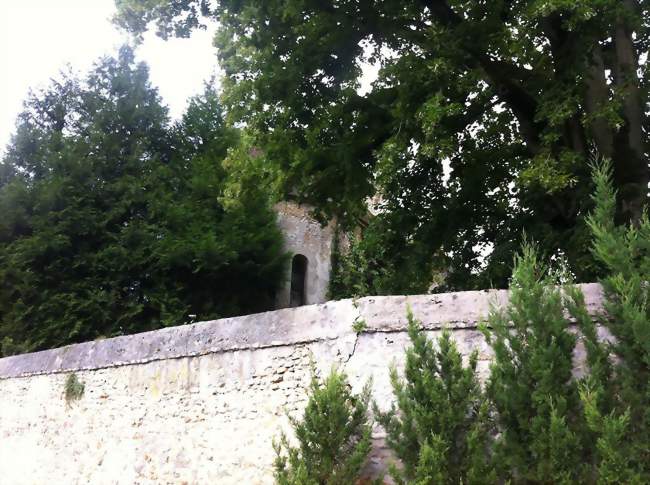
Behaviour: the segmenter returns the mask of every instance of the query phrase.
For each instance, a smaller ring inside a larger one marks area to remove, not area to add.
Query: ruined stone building
[[[335,222],[331,221],[326,226],[322,225],[310,215],[312,208],[292,201],[279,202],[275,207],[278,218],[278,224],[284,236],[284,249],[292,256],[287,269],[285,282],[276,297],[276,309],[322,303],[326,302],[331,270],[331,257],[336,235]]]

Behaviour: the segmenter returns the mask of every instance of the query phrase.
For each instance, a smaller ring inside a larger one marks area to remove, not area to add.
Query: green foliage
[[[462,357],[448,331],[444,331],[437,341],[437,349],[421,330],[409,309],[408,318],[408,331],[412,346],[406,350],[405,381],[400,378],[395,368],[391,368],[391,380],[396,402],[388,412],[382,414],[377,408],[378,419],[387,432],[387,442],[401,462],[401,467],[392,467],[391,474],[397,482],[422,485],[434,483],[456,484],[467,483],[494,483],[496,477],[492,468],[490,452],[492,426],[489,414],[489,406],[480,387],[476,373],[477,353],[471,355],[467,366],[463,366]]]
[[[598,474],[600,483],[647,483],[650,479],[650,378],[650,311],[648,282],[650,278],[650,223],[646,211],[635,226],[614,226],[616,193],[613,188],[611,162],[605,161],[594,165],[595,209],[587,221],[594,235],[593,254],[605,268],[607,275],[602,282],[605,293],[606,318],[600,322],[616,340],[611,343],[598,340],[594,322],[587,318],[578,318],[585,337],[590,367],[590,375],[582,391],[589,427],[597,437]],[[617,358],[613,361],[606,357],[611,354]]]
[[[595,475],[599,484],[615,484],[619,483],[634,484],[647,483],[647,480],[643,480],[635,462],[636,455],[630,454],[638,443],[627,438],[630,430],[630,416],[628,412],[618,415],[611,413],[607,415],[603,415],[601,410],[602,404],[599,400],[598,392],[589,388],[588,384],[584,384],[581,390],[581,398],[583,402],[587,424],[590,430],[596,437],[594,453],[596,457]]]
[[[425,247],[415,248],[417,243],[403,245],[401,236],[395,233],[384,220],[385,216],[372,218],[360,237],[351,233],[347,235],[350,246],[344,251],[337,246],[333,249],[332,270],[329,291],[330,298],[334,299],[353,298],[371,295],[412,294],[426,293],[433,279],[432,275],[434,260]]]
[[[83,395],[85,390],[85,384],[79,380],[75,373],[70,373],[67,377],[64,386],[64,397],[67,404],[69,404],[80,399]]]
[[[484,332],[495,353],[486,392],[494,404],[501,435],[496,443],[495,454],[502,478],[517,483],[573,483],[587,481],[587,466],[590,460],[588,437],[577,384],[572,377],[573,362],[572,358],[577,338],[569,331],[570,321],[565,312],[566,305],[561,288],[554,285],[557,280],[538,259],[536,250],[528,244],[516,259],[510,290],[510,300],[507,308],[491,310],[489,318],[489,328],[485,327]]]
[[[385,213],[380,218],[382,244],[363,244],[362,253],[371,275],[350,277],[348,296],[369,285],[374,293],[420,291],[423,285],[411,286],[412,276],[431,275],[430,267],[445,273],[446,289],[506,287],[514,252],[519,248],[523,228],[547,254],[563,253],[579,281],[593,281],[600,271],[589,251],[589,231],[582,218],[591,208],[588,160],[592,145],[614,161],[620,221],[638,219],[649,179],[647,159],[648,135],[648,63],[641,62],[650,42],[650,4],[644,0],[531,0],[483,2],[458,0],[310,2],[299,0],[229,0],[206,2],[199,0],[117,0],[117,23],[140,35],[153,22],[161,35],[186,35],[206,17],[220,24],[215,42],[224,72],[224,98],[230,118],[252,129],[257,143],[282,175],[285,190],[295,190],[326,214],[352,223],[365,215],[367,197],[380,194]],[[358,90],[364,62],[380,70],[370,89]]]
[[[354,395],[351,391],[345,375],[334,370],[322,383],[315,375],[312,376],[309,399],[302,420],[291,419],[297,443],[296,447],[291,446],[286,436],[282,435],[279,442],[273,442],[276,451],[275,470],[275,477],[277,485],[350,485],[358,479],[371,447],[371,427],[367,416],[370,388],[368,384],[359,395]]]
[[[192,314],[200,320],[265,310],[272,306],[274,290],[281,278],[286,259],[281,248],[282,241],[263,181],[253,184],[250,175],[236,204],[227,204],[223,193],[240,178],[224,165],[229,151],[240,144],[238,130],[226,127],[216,92],[208,87],[204,94],[192,99],[182,120],[172,127],[155,89],[150,86],[146,65],[136,63],[131,49],[122,47],[117,58],[102,58],[84,79],[68,76],[28,98],[0,170],[0,209],[4,215],[0,224],[0,338],[2,354],[43,349],[106,336],[113,336],[186,323]]]
[[[571,280],[564,271],[554,271],[540,262],[538,250],[527,243],[515,261],[508,306],[492,309],[483,331],[495,355],[484,393],[476,379],[476,353],[465,367],[449,333],[445,331],[434,346],[419,329],[420,325],[409,312],[409,331],[412,347],[406,350],[404,378],[391,368],[391,380],[397,402],[385,414],[375,409],[380,424],[387,430],[387,442],[401,463],[390,470],[396,482],[422,485],[436,483],[606,484],[623,483],[638,484],[650,482],[650,446],[648,442],[650,407],[650,313],[648,302],[650,271],[650,222],[645,213],[634,226],[614,226],[616,204],[609,161],[594,165],[594,211],[587,221],[594,235],[593,252],[609,274],[603,281],[606,314],[597,320],[589,313],[581,290],[572,284],[558,285]],[[574,375],[574,362],[578,337],[586,350],[586,376]],[[599,325],[608,331],[614,339],[604,339]],[[578,335],[570,328],[575,323],[580,331]]]
[[[358,334],[364,332],[367,328],[367,324],[365,320],[363,319],[356,319],[353,323],[352,328],[354,332]]]

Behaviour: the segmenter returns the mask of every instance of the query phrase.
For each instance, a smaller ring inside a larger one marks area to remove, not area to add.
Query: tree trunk
[[[632,32],[622,15],[615,28],[614,38],[616,59],[614,72],[616,86],[624,93],[622,112],[624,119],[624,124],[614,137],[615,154],[614,159],[614,179],[619,192],[619,222],[638,221],[642,213],[643,207],[647,199],[648,185],[650,179],[643,135],[643,98],[639,85],[639,81],[637,73],[638,57],[633,43]],[[626,9],[633,10],[637,7],[633,0],[623,0],[622,4]]]
[[[598,155],[607,158],[612,158],[613,154],[613,136],[612,129],[609,125],[606,118],[597,114],[598,111],[603,109],[609,99],[609,91],[605,74],[605,67],[602,54],[602,48],[597,44],[592,51],[592,61],[589,67],[586,78],[586,85],[585,108],[586,112],[589,117],[589,131],[598,151]]]

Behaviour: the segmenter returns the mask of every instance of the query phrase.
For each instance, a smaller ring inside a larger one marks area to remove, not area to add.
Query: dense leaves
[[[206,17],[219,20],[216,43],[224,73],[224,96],[231,118],[254,128],[259,145],[284,174],[286,189],[295,189],[306,199],[316,203],[326,215],[336,214],[350,221],[365,216],[365,198],[379,194],[383,211],[374,236],[386,236],[381,244],[367,244],[365,257],[394,275],[444,272],[444,288],[506,286],[513,252],[519,247],[523,227],[547,255],[564,254],[579,280],[592,280],[599,272],[588,250],[589,233],[583,218],[591,207],[588,157],[592,149],[613,160],[615,184],[619,192],[618,222],[639,220],[648,185],[648,77],[649,9],[647,0],[526,0],[489,2],[457,0],[385,1],[221,0],[147,1],[119,0],[117,22],[139,34],[153,21],[163,35],[186,35]],[[359,91],[362,61],[381,68],[371,90]]]
[[[210,90],[192,101],[181,123],[172,126],[155,90],[150,86],[146,66],[135,63],[132,50],[123,47],[118,58],[102,58],[84,80],[69,75],[28,99],[0,171],[0,207],[4,216],[0,222],[0,337],[2,354],[46,348],[91,339],[185,323],[193,318],[209,318],[268,309],[284,263],[278,229],[261,186],[249,187],[236,205],[228,204],[223,192],[230,182],[223,165],[228,149],[238,143],[237,132],[225,127],[215,93]]]
[[[424,293],[430,286],[431,290],[444,282],[444,272],[422,264],[422,258],[430,258],[429,248],[420,241],[405,241],[402,235],[394,230],[387,216],[370,219],[361,237],[353,233],[348,234],[346,247],[334,247],[332,262],[332,272],[330,278],[329,296],[333,299],[337,299],[370,295],[413,294]]]

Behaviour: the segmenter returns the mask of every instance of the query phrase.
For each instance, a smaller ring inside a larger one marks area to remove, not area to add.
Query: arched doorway
[[[308,260],[304,255],[298,254],[292,258],[291,275],[290,303],[290,307],[298,307],[306,304],[306,281]]]

